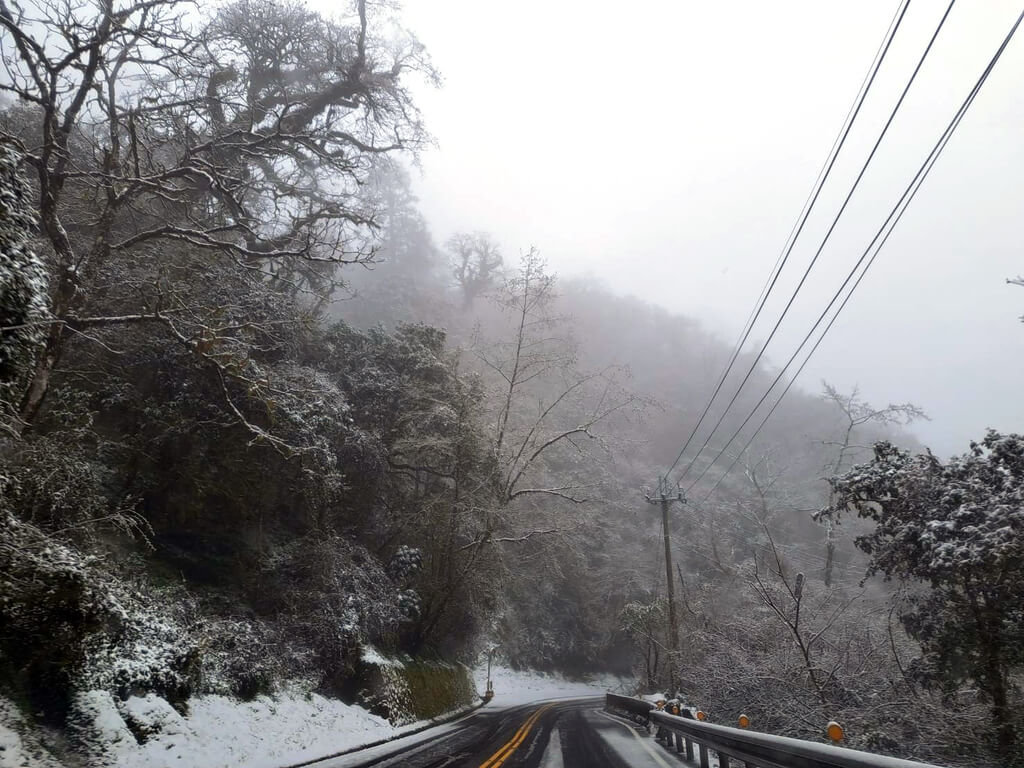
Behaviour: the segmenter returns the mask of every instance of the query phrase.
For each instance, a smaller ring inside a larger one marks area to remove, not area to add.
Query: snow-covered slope
[[[278,768],[401,736],[430,724],[423,721],[398,728],[361,707],[295,689],[245,702],[217,695],[194,697],[189,704],[189,714],[183,717],[158,696],[151,694],[117,703],[108,693],[96,691],[78,696],[79,718],[92,745],[92,763],[123,768],[200,768]],[[601,695],[610,687],[618,687],[618,680],[603,680],[592,683],[571,682],[559,676],[494,667],[491,672],[496,696],[488,707],[512,706],[542,699]],[[0,698],[0,768],[59,768],[60,763],[46,755],[13,705]],[[486,686],[486,668],[473,672],[480,693]]]
[[[254,768],[277,768],[389,737],[396,731],[388,722],[358,706],[352,706],[312,693],[294,691],[243,702],[220,696],[202,696],[191,700],[189,716],[182,717],[157,696],[132,697],[117,708],[109,698],[101,719],[110,722],[123,713],[133,721],[136,730],[149,726],[153,733],[142,743],[137,743],[131,734],[110,732],[109,764],[125,768],[165,768],[187,766],[194,768],[222,768],[244,765]]]
[[[617,691],[623,682],[616,678],[600,679],[589,682],[571,681],[557,674],[548,674],[529,671],[518,671],[502,666],[494,666],[490,672],[495,694],[492,706],[511,706],[549,698],[589,696],[600,696],[609,690]],[[483,692],[486,688],[487,671],[485,666],[474,670],[474,677],[479,691]]]
[[[41,745],[37,735],[24,719],[13,703],[0,695],[0,768],[61,768],[60,763],[53,759]]]

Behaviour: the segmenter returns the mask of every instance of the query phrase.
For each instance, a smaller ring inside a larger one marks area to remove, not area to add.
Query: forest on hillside
[[[409,83],[439,80],[427,52],[381,5],[357,2],[348,16],[329,19],[291,0],[234,0],[197,15],[179,0],[69,5],[41,0],[26,8],[0,0],[5,96],[0,117],[0,689],[44,723],[80,724],[83,694],[100,689],[118,697],[153,691],[181,709],[205,692],[249,699],[291,683],[348,700],[359,698],[362,651],[473,663],[487,647],[515,666],[581,675],[604,671],[636,676],[638,692],[677,689],[721,723],[747,713],[759,730],[816,739],[829,719],[843,722],[851,747],[966,766],[1016,759],[1024,621],[1024,438],[992,432],[947,462],[924,451],[909,429],[927,415],[911,403],[875,404],[823,382],[820,391],[792,390],[754,440],[698,453],[704,430],[680,466],[686,501],[670,511],[679,648],[670,648],[661,511],[645,499],[693,430],[733,351],[715,330],[588,280],[555,275],[539,242],[510,255],[467,220],[463,232],[437,243],[418,208],[408,168],[429,140]],[[775,368],[744,351],[725,387],[753,372],[734,409],[712,408],[706,421],[731,436],[764,392],[781,393]]]

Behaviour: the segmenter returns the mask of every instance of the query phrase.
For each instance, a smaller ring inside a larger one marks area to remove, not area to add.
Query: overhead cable
[[[911,0],[903,0],[896,12],[867,72],[856,97],[837,136],[797,219],[754,305],[726,366],[711,397],[675,460],[664,475],[668,477],[678,464],[710,411],[764,307],[814,206],[856,119],[907,10]]]
[[[841,293],[871,252],[870,258],[811,349],[780,395],[728,468],[702,500],[706,502],[734,467],[769,419],[799,376],[847,304],[934,166],[939,157],[1024,19],[1024,11],[1022,11],[976,83],[911,181],[883,224],[815,324],[764,395],[738,429],[701,474],[686,490],[691,490],[723,454],[758,410],[821,323]]]
[[[950,13],[956,0],[951,0],[919,60],[899,99],[893,108],[883,128],[814,255],[769,335],[751,364],[746,374],[699,450],[687,465],[679,479],[684,479],[697,460],[710,443],[715,433],[722,424],[747,383],[755,371],[768,346],[776,334],[828,242],[878,150],[923,65]]]

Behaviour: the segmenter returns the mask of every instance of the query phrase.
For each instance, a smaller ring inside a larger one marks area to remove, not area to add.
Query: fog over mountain
[[[894,3],[876,0],[843,5],[810,0],[781,3],[609,2],[416,0],[405,7],[404,17],[427,46],[444,78],[444,88],[422,90],[422,107],[438,147],[426,152],[415,183],[428,221],[440,242],[459,229],[489,230],[509,254],[537,245],[560,273],[591,275],[610,286],[694,318],[731,343],[736,339],[802,207],[893,15]],[[1023,291],[1004,282],[1024,270],[1024,237],[1018,223],[1022,204],[1024,102],[1018,97],[1024,47],[1011,46],[860,288],[800,379],[813,392],[822,377],[848,388],[858,383],[867,398],[877,402],[913,399],[932,417],[914,429],[940,456],[956,452],[990,426],[1024,426],[1024,364]],[[900,113],[767,356],[783,363],[857,258],[973,84],[1018,11],[1013,2],[996,0],[955,6]],[[927,2],[912,4],[843,153],[764,315],[774,320],[804,270],[947,5]],[[751,339],[766,339],[771,324],[761,321]]]

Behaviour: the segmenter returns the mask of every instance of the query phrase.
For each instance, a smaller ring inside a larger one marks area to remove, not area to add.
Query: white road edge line
[[[598,711],[599,714],[613,722],[620,725],[628,730],[640,743],[644,748],[654,759],[658,764],[664,768],[672,768],[650,745],[646,740],[639,736],[634,728],[627,724],[603,712]]]
[[[540,768],[564,768],[564,763],[562,753],[562,747],[559,729],[557,725],[552,729],[549,737],[549,741],[541,760]]]

